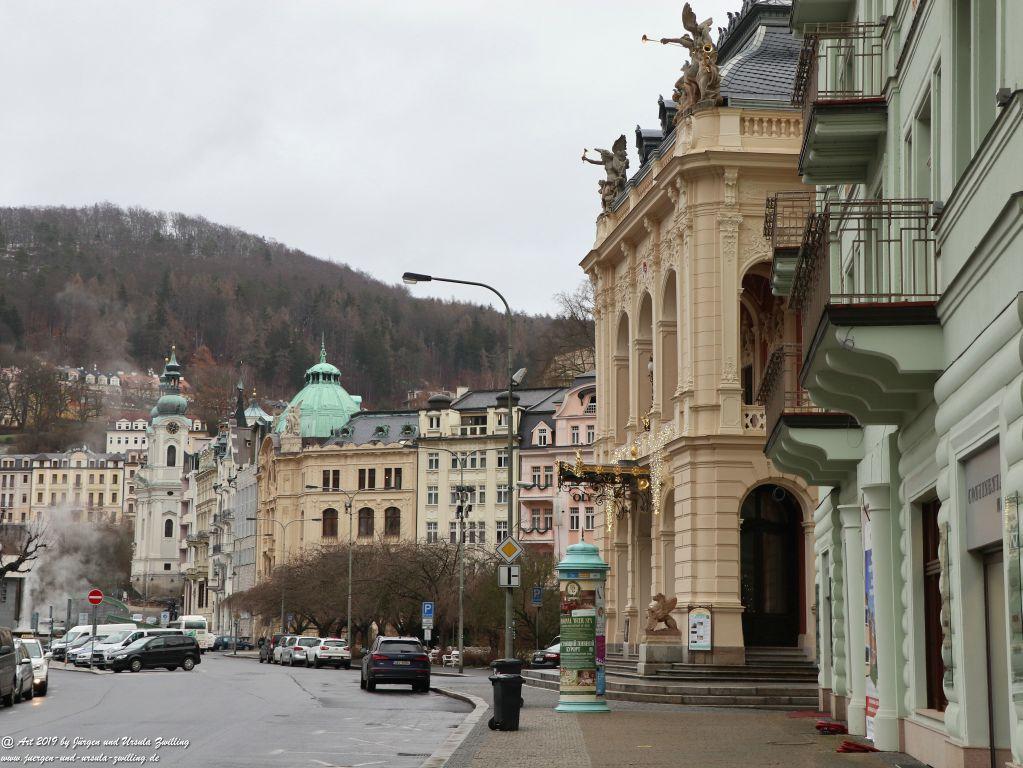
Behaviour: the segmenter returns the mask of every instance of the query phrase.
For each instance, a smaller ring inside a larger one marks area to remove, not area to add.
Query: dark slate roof
[[[788,28],[790,8],[789,0],[744,0],[741,13],[732,17],[727,29],[722,30],[718,42],[722,79],[721,91],[731,104],[741,100],[789,102],[801,45]]]
[[[347,424],[336,430],[334,434],[325,441],[324,445],[363,445],[375,442],[391,444],[404,440],[414,440],[419,437],[418,424],[418,411],[365,411],[354,414]]]
[[[537,412],[529,411],[523,414],[520,423],[520,448],[527,449],[539,447],[533,443],[532,432],[540,423],[545,423],[551,431],[549,438],[549,444],[543,448],[549,449],[554,443],[555,422],[553,416],[553,410],[546,412]]]
[[[461,411],[484,410],[491,407],[497,407],[497,397],[507,390],[488,390],[472,391],[455,400],[451,406],[454,410]],[[518,397],[517,405],[522,408],[531,408],[547,399],[553,394],[559,392],[560,388],[524,388],[515,390],[514,394]]]

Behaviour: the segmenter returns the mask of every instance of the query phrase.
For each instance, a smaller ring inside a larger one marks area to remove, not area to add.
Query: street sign
[[[434,625],[434,621],[432,617],[422,619],[422,625],[424,629],[432,629]]]
[[[92,589],[88,594],[88,601],[90,604],[95,606],[100,604],[103,599],[103,593],[98,589]]]
[[[143,621],[143,614],[139,613],[134,613],[131,618],[134,622],[138,623]]]
[[[543,599],[543,590],[541,586],[534,586],[532,589],[531,602],[534,607],[541,607]]]
[[[504,559],[506,563],[510,564],[520,557],[523,551],[522,546],[513,537],[509,536],[502,541],[496,548],[497,553]]]
[[[500,587],[513,588],[520,586],[520,566],[514,565],[500,565],[498,568],[498,581]]]
[[[424,639],[427,643],[431,641],[431,629],[429,628],[424,628]]]
[[[424,601],[422,604],[422,619],[433,619],[434,615],[434,608],[435,604],[431,601]]]
[[[170,614],[167,610],[160,613],[160,625],[165,626],[170,622]]]

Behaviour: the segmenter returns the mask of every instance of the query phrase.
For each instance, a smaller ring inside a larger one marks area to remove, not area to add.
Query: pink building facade
[[[596,427],[597,396],[595,375],[590,373],[577,377],[571,384],[525,412],[521,423],[519,507],[520,511],[518,537],[525,546],[548,549],[560,560],[568,546],[582,540],[593,541],[596,528],[603,524],[603,511],[584,489],[557,487],[557,461],[575,463],[577,450],[584,462],[592,462]]]

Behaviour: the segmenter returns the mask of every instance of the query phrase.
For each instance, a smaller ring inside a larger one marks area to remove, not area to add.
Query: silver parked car
[[[298,636],[292,635],[286,635],[280,639],[279,643],[273,648],[272,663],[283,664],[283,652],[297,641]]]
[[[44,651],[41,641],[37,639],[23,639],[22,642],[31,660],[33,672],[34,691],[35,695],[45,696],[48,689],[48,674],[49,654]]]
[[[311,666],[311,651],[320,644],[320,639],[316,637],[308,637],[302,636],[297,638],[295,642],[287,646],[282,650],[281,659],[281,664],[306,666]]]
[[[16,664],[14,697],[15,701],[31,700],[34,696],[34,680],[32,660],[27,649],[21,639],[16,639],[15,644]]]

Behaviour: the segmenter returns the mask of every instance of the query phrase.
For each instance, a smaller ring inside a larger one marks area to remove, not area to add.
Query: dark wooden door
[[[741,598],[744,608],[743,627],[746,646],[794,646],[798,643],[800,599],[799,578],[802,560],[798,506],[784,490],[776,486],[763,486],[754,490],[744,502],[741,512],[740,554],[741,562]]]

